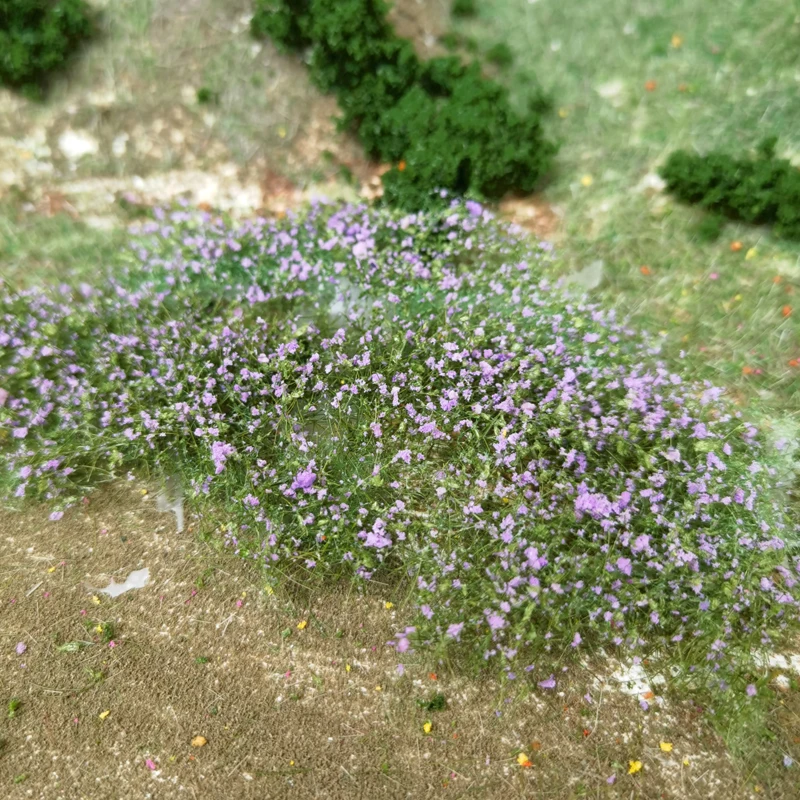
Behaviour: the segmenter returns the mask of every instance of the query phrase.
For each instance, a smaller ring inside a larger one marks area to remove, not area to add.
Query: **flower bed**
[[[281,221],[256,220],[235,228],[181,211],[160,218],[135,245],[136,263],[98,289],[87,285],[16,294],[6,287],[0,304],[0,420],[9,432],[2,445],[5,484],[10,495],[45,498],[56,504],[55,519],[90,486],[137,468],[180,477],[195,508],[216,507],[226,515],[225,540],[240,554],[274,572],[297,566],[320,574],[399,575],[413,582],[419,615],[394,641],[400,653],[417,643],[460,649],[502,662],[509,676],[538,659],[612,646],[636,656],[665,651],[691,669],[744,691],[754,649],[770,646],[795,625],[798,565],[768,454],[756,429],[711,386],[689,383],[658,362],[655,348],[611,313],[566,295],[541,277],[550,251],[497,224],[480,205],[455,201],[444,213],[405,215],[350,206],[321,205]]]

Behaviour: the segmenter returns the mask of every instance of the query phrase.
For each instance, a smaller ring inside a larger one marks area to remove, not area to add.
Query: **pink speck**
[[[292,673],[291,670],[288,670],[284,675],[285,678],[287,679],[291,678]]]
[[[111,649],[115,648],[117,645],[117,643],[113,640],[108,643],[108,647]]]
[[[48,591],[47,591],[43,593],[44,600],[50,597],[51,593]]]
[[[237,608],[241,608],[243,604],[243,601],[240,599],[239,598],[236,602],[236,604]]]
[[[81,616],[86,616],[87,612],[85,609],[81,609],[79,613],[80,613]]]
[[[27,651],[27,646],[24,642],[20,642],[15,646],[15,651],[17,655],[22,655]]]
[[[148,758],[149,759],[146,759],[145,763],[148,769],[152,770],[156,770],[157,766],[153,760]]]
[[[709,279],[712,280],[716,280],[719,278],[719,274],[715,272],[714,272],[709,275]]]

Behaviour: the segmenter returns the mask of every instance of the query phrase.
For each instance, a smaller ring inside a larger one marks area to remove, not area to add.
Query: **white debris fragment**
[[[104,588],[93,590],[109,596],[113,598],[121,595],[131,590],[144,588],[149,582],[150,573],[148,568],[134,571],[129,574],[123,583],[118,583],[112,579],[108,586]]]
[[[575,285],[586,291],[590,291],[596,288],[601,284],[603,277],[604,264],[603,260],[597,260],[592,262],[582,270],[570,274],[565,278],[567,285]]]
[[[641,180],[637,186],[637,190],[640,192],[650,191],[661,192],[666,188],[666,183],[657,173],[647,173]]]
[[[176,518],[177,532],[182,533],[184,529],[184,512],[183,493],[178,478],[172,477],[167,480],[167,486],[156,496],[156,506],[158,511],[164,513],[170,512],[174,513]]]

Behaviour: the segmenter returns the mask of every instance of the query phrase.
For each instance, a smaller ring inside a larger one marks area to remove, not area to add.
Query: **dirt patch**
[[[536,236],[546,241],[557,241],[560,236],[563,220],[563,212],[535,195],[530,197],[510,197],[503,200],[499,205],[499,211],[501,216],[511,222],[515,223]]]
[[[398,656],[385,642],[407,620],[395,587],[372,585],[360,592],[351,587],[269,593],[260,572],[189,531],[177,535],[173,516],[159,513],[137,483],[107,488],[59,523],[48,522],[46,510],[0,515],[0,682],[4,712],[0,727],[0,781],[14,796],[47,798],[236,797],[577,797],[698,798],[751,796],[752,783],[739,773],[697,709],[677,701],[643,714],[635,698],[598,691],[592,673],[562,675],[557,691],[469,677],[417,655],[404,660],[404,674],[398,674]],[[145,566],[151,572],[148,585],[111,600],[97,590]],[[442,693],[447,707],[439,712],[422,707]],[[642,771],[628,776],[629,761],[642,761]],[[9,719],[5,710],[13,697],[20,702]],[[532,767],[519,766],[519,753],[527,755]],[[202,747],[191,745],[198,735],[207,741]]]

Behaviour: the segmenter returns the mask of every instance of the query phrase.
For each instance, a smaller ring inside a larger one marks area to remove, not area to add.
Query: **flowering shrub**
[[[24,87],[30,91],[37,92],[42,81],[68,58],[81,42],[91,35],[93,24],[89,7],[83,0],[4,0],[0,5],[0,81],[15,87]]]
[[[540,116],[540,96],[522,114],[511,105],[505,87],[482,76],[479,65],[464,66],[456,56],[420,61],[410,42],[397,36],[387,21],[384,0],[257,0],[251,29],[255,36],[269,36],[284,50],[310,49],[311,80],[324,91],[336,93],[342,113],[342,124],[356,131],[370,157],[398,164],[383,177],[385,196],[388,203],[412,211],[428,206],[436,188],[443,187],[460,194],[475,194],[495,199],[510,191],[530,192],[549,167],[556,146],[544,138]]]
[[[609,312],[563,294],[541,277],[550,251],[499,225],[477,203],[455,201],[441,214],[373,212],[365,207],[319,205],[282,221],[255,220],[236,227],[181,211],[160,217],[135,245],[136,263],[98,289],[85,285],[45,291],[3,291],[0,308],[0,421],[7,432],[1,452],[7,491],[17,497],[43,497],[57,504],[54,520],[89,487],[139,466],[181,477],[189,500],[225,510],[225,539],[235,551],[275,572],[293,565],[322,574],[347,570],[364,579],[396,570],[414,583],[419,617],[393,643],[401,654],[415,644],[469,648],[509,670],[591,648],[617,646],[632,654],[667,653],[703,675],[743,686],[752,651],[775,642],[796,623],[798,561],[765,449],[756,430],[711,386],[688,383],[658,362],[656,350]]]

